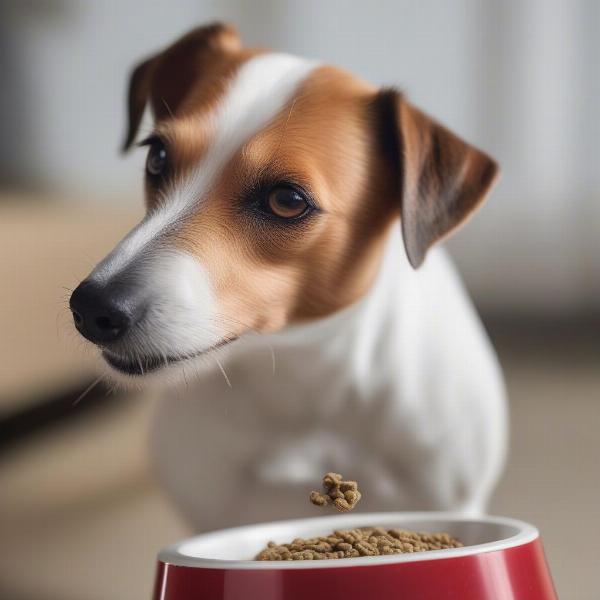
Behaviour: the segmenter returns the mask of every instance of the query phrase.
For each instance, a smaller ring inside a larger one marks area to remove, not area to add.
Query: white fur
[[[482,512],[499,474],[505,455],[506,421],[504,388],[497,359],[453,267],[441,249],[432,250],[422,268],[414,272],[406,262],[399,227],[393,232],[380,274],[368,295],[355,305],[328,318],[274,334],[241,340],[222,352],[223,365],[233,386],[229,388],[216,365],[189,387],[170,393],[166,389],[156,414],[152,442],[153,454],[160,478],[178,506],[200,531],[262,520],[316,515],[308,500],[308,495],[326,471],[336,471],[359,481],[365,493],[358,510],[458,510],[467,513]]]

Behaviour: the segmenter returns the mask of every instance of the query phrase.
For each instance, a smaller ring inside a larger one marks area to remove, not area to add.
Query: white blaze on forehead
[[[221,101],[210,118],[214,124],[214,140],[208,151],[191,176],[179,186],[171,188],[161,206],[145,217],[96,268],[91,276],[96,279],[107,280],[126,267],[152,240],[187,216],[210,188],[225,165],[239,148],[269,123],[288,103],[299,85],[315,67],[316,63],[285,54],[264,54],[249,60],[241,66]]]

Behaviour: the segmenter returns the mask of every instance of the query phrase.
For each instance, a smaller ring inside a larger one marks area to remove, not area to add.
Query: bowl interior
[[[163,561],[171,563],[203,565],[200,563],[228,562],[228,567],[238,567],[243,563],[267,566],[274,563],[253,561],[253,557],[270,541],[286,543],[297,537],[311,537],[330,534],[333,530],[367,526],[380,526],[386,528],[404,528],[418,531],[447,532],[461,540],[466,547],[462,548],[410,554],[375,557],[367,557],[369,561],[377,560],[394,561],[421,560],[494,550],[521,544],[538,537],[537,530],[532,526],[522,522],[501,517],[466,518],[446,513],[372,513],[368,514],[337,515],[317,518],[278,522],[234,528],[201,535],[182,542],[164,551],[159,557]],[[353,558],[333,561],[286,561],[290,566],[308,562],[314,566],[325,563],[329,566],[343,566],[339,563],[351,563],[355,565],[362,558]]]

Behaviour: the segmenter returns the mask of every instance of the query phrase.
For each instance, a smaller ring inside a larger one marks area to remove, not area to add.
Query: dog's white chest
[[[503,386],[495,357],[472,309],[445,257],[434,251],[422,271],[399,270],[401,252],[393,238],[378,279],[368,297],[359,304],[321,322],[292,329],[284,333],[241,341],[224,363],[231,388],[216,364],[186,388],[167,394],[161,402],[155,419],[152,448],[160,477],[178,505],[200,530],[265,519],[290,518],[316,514],[307,497],[326,471],[336,471],[359,481],[365,493],[360,510],[444,509],[481,510],[496,479],[504,455],[505,415]]]

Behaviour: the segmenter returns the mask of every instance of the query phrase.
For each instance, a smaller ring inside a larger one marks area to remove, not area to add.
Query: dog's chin
[[[214,345],[198,351],[174,355],[154,356],[156,355],[139,356],[134,359],[126,357],[106,349],[102,350],[101,355],[108,367],[108,375],[119,382],[140,384],[146,380],[169,374],[172,379],[177,379],[177,373],[185,378],[185,366],[189,363],[194,362],[196,367],[203,358],[233,342],[237,337],[224,339]]]

